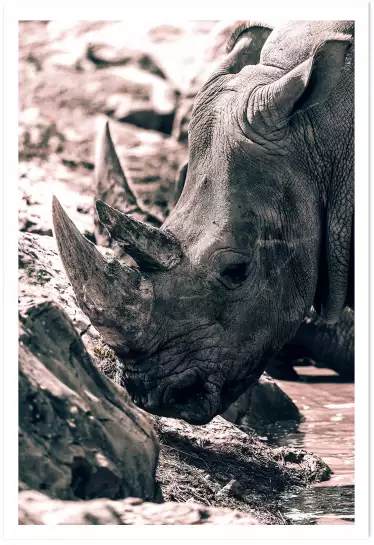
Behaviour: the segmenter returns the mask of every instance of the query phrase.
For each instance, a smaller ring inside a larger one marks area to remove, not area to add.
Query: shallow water
[[[265,434],[263,438],[269,444],[280,446],[296,446],[317,454],[327,463],[334,473],[329,481],[319,483],[301,491],[282,495],[280,505],[282,512],[295,524],[354,524],[354,383],[337,382],[338,378],[334,372],[326,369],[318,369],[311,367],[298,367],[299,381],[276,380],[279,385],[297,405],[305,420],[296,427],[287,425],[278,426]]]

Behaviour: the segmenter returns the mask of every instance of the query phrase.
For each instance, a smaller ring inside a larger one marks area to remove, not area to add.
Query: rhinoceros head
[[[97,207],[99,218],[112,237],[137,262],[137,268],[127,267],[114,260],[109,262],[75,228],[56,200],[54,204],[54,227],[60,254],[80,305],[123,363],[123,383],[139,406],[157,414],[182,418],[193,423],[204,423],[225,410],[263,371],[267,361],[295,332],[312,304],[317,290],[326,197],[323,181],[332,173],[315,149],[318,125],[305,116],[305,109],[326,100],[339,82],[347,44],[344,36],[321,40],[309,54],[273,64],[268,49],[262,51],[263,63],[259,62],[263,44],[272,38],[271,30],[258,25],[246,29],[231,41],[229,55],[204,86],[197,97],[189,131],[190,155],[182,194],[171,214],[161,228],[151,227],[99,201]],[[104,178],[119,169],[119,163],[106,128],[97,171]],[[333,319],[341,303],[334,297],[326,303]],[[282,36],[276,34],[274,40],[278,51],[283,45]],[[323,78],[314,73],[324,67]]]

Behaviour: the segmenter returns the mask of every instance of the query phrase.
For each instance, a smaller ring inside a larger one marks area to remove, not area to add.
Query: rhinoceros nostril
[[[177,384],[173,387],[169,387],[165,401],[169,405],[173,405],[184,406],[188,404],[192,404],[203,400],[207,393],[203,381],[199,377],[195,377],[189,385],[181,384]]]
[[[143,404],[143,399],[146,395],[146,391],[143,383],[140,379],[136,378],[130,378],[126,377],[124,380],[124,385],[130,395],[132,399],[137,405],[142,406]]]

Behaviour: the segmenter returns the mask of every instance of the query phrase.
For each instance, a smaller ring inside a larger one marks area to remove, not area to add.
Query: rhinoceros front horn
[[[52,206],[54,234],[61,259],[76,296],[79,306],[102,335],[106,342],[119,354],[125,355],[133,351],[141,351],[144,347],[143,342],[147,332],[153,305],[153,288],[151,282],[142,276],[139,271],[121,264],[116,259],[107,259],[98,251],[96,247],[81,234],[65,212],[55,196]]]
[[[181,260],[183,253],[179,243],[171,234],[158,228],[153,227],[115,209],[99,200],[96,203],[97,212],[101,222],[107,229],[112,237],[124,251],[130,255],[138,264],[141,270],[145,271],[158,270],[168,270],[176,266]]]

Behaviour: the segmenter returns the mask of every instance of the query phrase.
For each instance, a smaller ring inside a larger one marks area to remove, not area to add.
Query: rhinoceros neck
[[[346,56],[345,64],[339,82],[333,91],[322,102],[311,107],[300,114],[308,119],[307,124],[313,129],[308,152],[312,160],[321,165],[320,191],[324,192],[325,204],[332,194],[344,194],[345,199],[349,199],[353,211],[354,172],[354,49],[353,45]],[[299,141],[297,145],[303,145]]]
[[[340,82],[333,94],[325,103],[311,109],[310,115],[318,127],[319,138],[315,153],[324,156],[326,169],[319,181],[319,186],[324,219],[323,223],[326,229],[324,234],[326,247],[328,268],[328,287],[331,301],[338,301],[336,307],[330,306],[330,313],[336,316],[343,303],[354,308],[354,90],[353,67],[353,60],[349,58]]]

